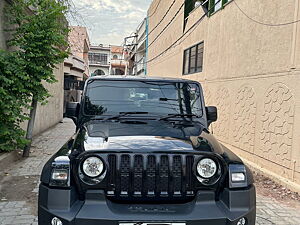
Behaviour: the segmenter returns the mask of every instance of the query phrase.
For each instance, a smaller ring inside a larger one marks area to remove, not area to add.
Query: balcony
[[[139,75],[144,72],[145,66],[145,57],[143,57],[137,61],[136,68],[137,74]]]
[[[89,65],[92,66],[109,66],[109,63],[106,61],[89,61]]]
[[[112,67],[125,67],[126,66],[126,62],[122,59],[111,59],[111,63]]]

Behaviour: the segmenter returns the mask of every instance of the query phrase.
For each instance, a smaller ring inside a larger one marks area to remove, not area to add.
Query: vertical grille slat
[[[128,155],[123,155],[121,156],[120,171],[120,189],[121,195],[127,196],[130,190],[130,156]]]
[[[148,157],[147,163],[146,176],[147,176],[146,185],[147,195],[151,197],[154,196],[155,196],[156,178],[156,160],[155,156],[151,155],[149,156]]]
[[[116,156],[114,155],[109,155],[108,158],[108,162],[110,170],[110,174],[108,182],[107,193],[109,195],[114,195],[116,190],[116,165],[117,161],[116,160]]]
[[[159,171],[159,191],[161,196],[168,196],[169,186],[169,157],[167,156],[161,156],[160,160]]]
[[[194,157],[192,156],[187,156],[186,159],[186,194],[188,195],[192,195],[194,194],[193,190],[192,186],[193,188],[193,169]]]
[[[182,185],[182,160],[180,156],[174,156],[173,159],[173,171],[172,169],[173,174],[173,178],[174,182],[173,183],[174,191],[174,195],[181,195]]]
[[[133,186],[134,196],[140,196],[142,195],[143,179],[143,157],[140,155],[136,155],[134,159],[134,167],[133,182]]]

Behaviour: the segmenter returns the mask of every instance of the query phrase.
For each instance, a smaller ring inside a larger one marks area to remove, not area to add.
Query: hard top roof
[[[104,75],[100,76],[94,76],[89,78],[88,81],[93,80],[116,80],[120,81],[122,80],[131,81],[129,80],[138,81],[158,81],[177,82],[197,82],[195,81],[186,79],[182,79],[169,77],[162,77],[144,76],[134,76],[116,75]]]

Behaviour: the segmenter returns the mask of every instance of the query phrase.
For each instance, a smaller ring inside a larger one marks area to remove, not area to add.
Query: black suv
[[[218,119],[216,107],[205,107],[202,86],[197,82],[183,79],[134,77],[92,77],[86,81],[81,103],[69,103],[66,116],[73,119],[77,127],[77,133],[44,165],[39,192],[38,221],[39,225],[231,225],[254,225],[256,213],[256,197],[252,174],[238,157],[215,139],[208,129],[210,124]]]

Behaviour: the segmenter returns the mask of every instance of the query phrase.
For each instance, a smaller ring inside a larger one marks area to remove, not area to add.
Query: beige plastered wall
[[[300,191],[300,23],[283,26],[266,26],[255,23],[247,18],[239,11],[234,2],[230,2],[221,10],[203,20],[172,48],[156,60],[151,60],[175,41],[197,21],[205,13],[201,7],[194,10],[190,15],[185,30],[183,26],[184,17],[183,8],[173,22],[149,48],[147,69],[150,76],[163,76],[184,78],[200,81],[204,89],[205,100],[207,105],[217,105],[219,112],[219,120],[212,125],[211,129],[220,141],[230,148],[255,168],[260,170],[296,191]],[[243,0],[236,0],[237,4],[250,16],[261,22],[276,24],[300,19],[300,0],[295,0],[284,1],[284,5],[281,0],[264,1],[256,0],[251,1]],[[182,75],[184,49],[185,49],[204,40],[204,51],[203,72],[191,75]],[[152,15],[149,19],[149,31],[153,29],[171,4],[173,0],[165,0],[157,9],[156,13],[152,14],[159,0],[154,0],[149,9],[148,15]],[[165,20],[149,36],[149,45],[172,18],[184,0],[180,0],[175,3]]]
[[[59,122],[63,120],[63,80],[64,76],[63,67],[63,63],[58,65],[57,65],[54,71],[55,76],[58,82],[51,84],[45,84],[45,86],[49,91],[52,96],[48,99],[48,103],[45,105],[38,105],[35,123],[34,130],[34,136],[48,129],[53,126]],[[4,0],[0,0],[0,49],[7,49],[6,41],[8,37],[7,33],[5,32],[6,24],[4,20],[4,12],[5,6],[9,3]],[[27,122],[22,123],[22,127],[25,131],[27,127]]]
[[[6,43],[7,35],[3,31],[5,26],[4,15],[4,11],[5,7],[7,4],[8,3],[4,0],[0,0],[0,49],[5,49],[7,48]]]
[[[48,104],[44,105],[39,104],[37,110],[33,135],[37,135],[46,130],[50,128],[58,123],[63,120],[63,105],[64,93],[63,86],[64,78],[63,67],[63,63],[60,64],[55,67],[54,72],[57,82],[52,84],[44,83],[45,87],[48,89],[51,96],[48,100]],[[26,131],[27,126],[27,122],[22,125],[23,129],[25,129]]]

